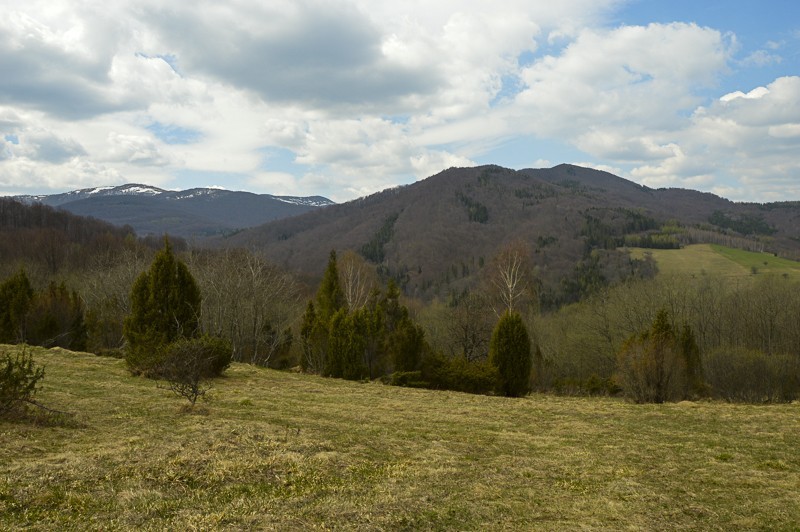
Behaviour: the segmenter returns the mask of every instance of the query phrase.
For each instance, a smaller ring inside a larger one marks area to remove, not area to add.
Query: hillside
[[[710,244],[697,244],[678,249],[669,249],[665,250],[636,248],[631,250],[633,256],[639,258],[649,255],[655,260],[660,274],[669,276],[678,275],[689,275],[696,276],[712,273],[717,276],[734,279],[753,278],[758,275],[778,275],[800,280],[800,262],[785,259],[766,253],[752,252]]]
[[[0,274],[8,275],[23,263],[30,262],[42,264],[52,275],[67,266],[86,266],[93,256],[115,254],[132,244],[134,240],[131,227],[118,227],[104,221],[82,217],[41,204],[26,205],[13,199],[0,197]]]
[[[59,208],[78,215],[94,217],[120,226],[129,225],[140,235],[161,235],[165,233],[186,238],[200,238],[232,232],[243,228],[257,226],[269,221],[301,214],[333,202],[318,196],[310,197],[277,196],[208,188],[199,188],[181,191],[169,191],[146,185],[129,184],[116,187],[105,187],[79,190],[48,196],[21,196],[16,199],[28,203],[39,203]]]
[[[321,275],[330,249],[355,249],[403,285],[407,294],[428,298],[456,293],[476,284],[481,270],[502,246],[518,239],[530,244],[537,273],[552,300],[567,299],[576,295],[564,292],[565,286],[578,291],[588,268],[610,281],[629,275],[646,275],[647,266],[636,262],[616,250],[626,235],[641,235],[656,232],[670,219],[692,229],[692,238],[726,241],[735,239],[785,255],[800,256],[800,204],[737,204],[710,194],[686,190],[652,190],[604,172],[564,164],[550,169],[516,171],[494,166],[454,168],[408,186],[388,190],[364,198],[254,228],[217,242],[222,246],[258,247],[279,264],[312,278]]]
[[[0,422],[0,528],[133,530],[240,529],[462,530],[687,529],[790,529],[800,521],[798,438],[800,423],[797,405],[748,406],[709,402],[639,406],[614,399],[534,395],[520,400],[363,384],[233,364],[227,376],[215,382],[210,402],[196,415],[181,413],[182,400],[148,380],[129,376],[120,360],[58,350],[35,350],[34,355],[47,369],[38,399],[49,407],[76,413],[72,421]]]

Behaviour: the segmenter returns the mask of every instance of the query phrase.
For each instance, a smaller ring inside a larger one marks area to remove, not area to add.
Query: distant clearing
[[[630,248],[631,254],[634,258],[642,258],[649,253],[657,263],[661,275],[698,275],[706,273],[727,277],[743,277],[766,274],[783,275],[800,280],[800,262],[777,257],[769,253],[750,252],[712,244],[697,244],[678,249],[670,249],[666,250],[656,249]]]
[[[35,349],[35,359],[47,366],[39,401],[54,408],[76,412],[79,424],[46,426],[0,421],[0,529],[302,530],[306,529],[509,530],[642,529],[767,530],[794,529],[800,521],[800,405],[751,406],[708,402],[637,406],[615,399],[535,395],[519,400],[341,381],[234,364],[227,377],[217,380],[205,414],[180,413],[183,402],[146,379],[129,377],[120,360],[58,350]]]

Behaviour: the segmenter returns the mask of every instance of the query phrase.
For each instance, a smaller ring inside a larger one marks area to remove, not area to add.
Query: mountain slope
[[[182,191],[169,191],[145,185],[129,184],[116,187],[105,187],[86,189],[48,196],[21,196],[16,199],[29,203],[40,203],[60,208],[81,216],[91,216],[118,225],[130,225],[139,235],[167,233],[188,238],[210,236],[259,225],[272,220],[298,215],[323,206],[333,204],[330,200],[319,196],[307,197],[276,196],[207,188],[199,188]]]
[[[613,249],[625,234],[657,231],[667,220],[678,220],[699,235],[703,231],[730,239],[709,222],[715,212],[731,223],[740,220],[758,221],[773,232],[768,244],[785,255],[799,254],[797,242],[800,207],[796,204],[737,204],[710,194],[686,190],[653,190],[597,170],[565,165],[549,169],[516,171],[494,166],[450,169],[419,182],[292,218],[273,222],[218,241],[220,245],[258,247],[279,264],[313,278],[321,275],[330,250],[356,249],[402,283],[408,294],[431,297],[457,293],[476,283],[481,271],[501,246],[520,239],[531,246],[538,276],[552,293],[562,290],[564,283],[580,282],[581,268],[594,267],[607,279],[627,275],[641,266]],[[591,249],[599,250],[594,259]]]
[[[0,197],[0,280],[19,269],[20,265],[38,264],[44,266],[49,274],[54,274],[63,268],[86,267],[97,255],[116,256],[131,243],[130,228],[117,227],[107,222],[96,219],[89,219],[42,204],[27,205],[10,198]]]

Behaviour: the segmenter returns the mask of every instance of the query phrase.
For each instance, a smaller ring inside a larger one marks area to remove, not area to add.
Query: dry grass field
[[[128,376],[122,361],[85,354],[34,348],[35,360],[47,368],[38,399],[50,407],[75,413],[74,418],[0,421],[0,530],[294,530],[327,529],[390,530],[797,530],[800,514],[800,405],[746,406],[711,402],[637,406],[617,399],[541,396],[513,399],[390,387],[375,383],[354,383],[235,364],[210,390],[210,400],[193,413],[182,411],[184,401],[148,380]]]

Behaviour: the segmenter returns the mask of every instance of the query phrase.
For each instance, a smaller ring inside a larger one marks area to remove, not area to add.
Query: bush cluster
[[[430,352],[423,359],[422,369],[419,373],[422,379],[415,384],[421,387],[450,390],[478,394],[484,394],[493,392],[498,388],[499,374],[498,369],[487,361],[469,361],[462,356],[450,357],[440,353]]]
[[[800,359],[796,356],[776,354],[770,355],[758,350],[742,348],[720,348],[714,350],[707,355],[704,362],[705,376],[713,394],[730,402],[748,402],[752,403],[775,402],[790,402],[800,397]]]
[[[24,269],[0,283],[0,343],[14,344],[23,343],[46,347],[61,347],[74,350],[85,350],[87,341],[87,332],[84,322],[84,305],[76,292],[68,290],[65,283],[50,283],[47,289],[39,291],[34,290]]]
[[[222,338],[205,335],[197,338],[188,338],[180,339],[164,347],[160,357],[161,361],[157,369],[157,375],[167,381],[169,387],[176,395],[186,398],[193,407],[198,398],[204,396],[209,387],[208,379],[219,376],[227,369],[231,362],[233,354],[233,349],[228,341]]]

